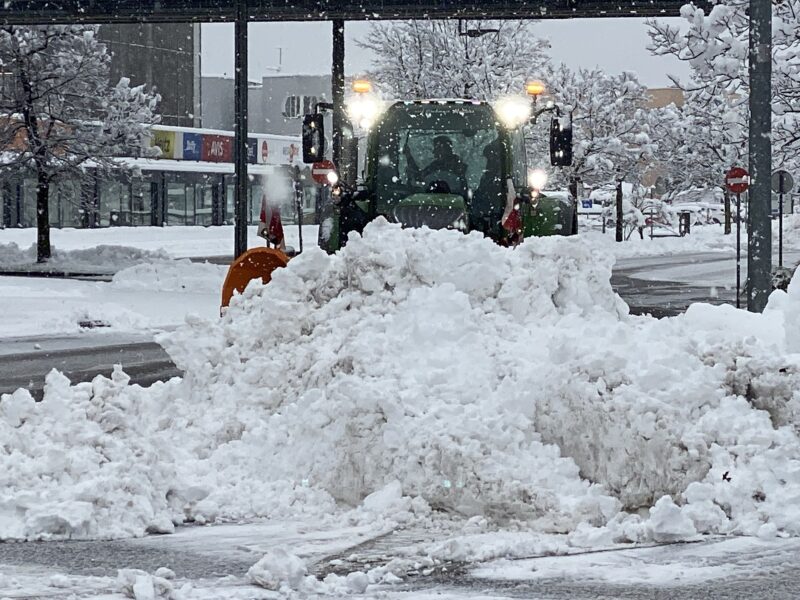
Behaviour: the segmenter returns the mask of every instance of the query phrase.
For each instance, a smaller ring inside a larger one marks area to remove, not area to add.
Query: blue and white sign
[[[189,160],[200,161],[202,153],[202,134],[183,132],[182,151],[182,158],[185,160]]]

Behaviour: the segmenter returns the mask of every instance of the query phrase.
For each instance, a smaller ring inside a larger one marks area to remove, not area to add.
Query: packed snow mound
[[[59,374],[50,374],[44,402],[36,405],[24,391],[0,399],[0,538],[109,537],[168,531],[180,522],[333,515],[351,505],[367,520],[381,514],[403,522],[429,518],[432,508],[455,514],[521,520],[538,531],[572,532],[577,544],[592,546],[594,540],[675,540],[707,532],[800,533],[796,496],[800,495],[800,444],[796,430],[800,408],[800,361],[794,328],[800,319],[800,280],[796,276],[787,292],[775,292],[764,315],[698,304],[678,318],[659,320],[631,316],[609,285],[610,263],[592,255],[592,248],[579,238],[532,238],[514,250],[499,247],[479,236],[444,231],[408,230],[377,220],[333,257],[311,249],[277,272],[268,286],[252,283],[219,321],[192,320],[162,340],[186,377],[146,390],[128,384],[123,374],[71,387]],[[618,510],[653,507],[649,521]]]
[[[47,265],[53,268],[65,268],[86,270],[93,269],[111,272],[144,262],[165,261],[171,258],[163,251],[153,251],[130,247],[115,245],[99,245],[91,248],[72,250],[62,250],[52,247],[52,256]],[[37,248],[35,243],[26,249],[21,248],[14,242],[7,244],[0,244],[0,267],[9,268],[26,266],[37,263]]]
[[[533,422],[534,390],[525,371],[537,370],[522,346],[526,333],[570,319],[581,322],[595,315],[617,322],[628,310],[609,287],[610,263],[595,262],[585,244],[565,238],[537,240],[514,251],[500,247],[480,236],[423,229],[406,231],[382,221],[369,226],[364,237],[354,237],[340,253],[331,257],[318,250],[308,251],[274,274],[270,286],[251,286],[218,324],[196,321],[166,342],[168,351],[187,374],[185,383],[191,395],[208,406],[205,417],[219,432],[242,431],[248,433],[224,460],[253,466],[271,461],[276,478],[302,477],[344,502],[354,504],[397,478],[405,495],[422,497],[433,506],[469,514],[493,514],[531,518],[545,517],[567,529],[583,519],[602,520],[616,510],[616,503],[579,478],[575,463],[561,456],[557,447],[543,444]],[[274,412],[269,421],[263,418],[264,411]]]

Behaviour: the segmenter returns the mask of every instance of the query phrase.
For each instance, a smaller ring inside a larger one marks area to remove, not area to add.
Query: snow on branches
[[[82,25],[55,25],[51,26],[6,26],[0,28],[0,129],[0,170],[30,170],[37,178],[38,260],[43,261],[50,257],[48,207],[50,185],[58,176],[78,180],[85,178],[87,166],[100,172],[119,167],[114,158],[123,154],[136,155],[149,152],[144,145],[148,125],[156,121],[155,109],[158,98],[141,87],[131,88],[128,80],[123,79],[115,86],[110,85],[110,59],[105,46],[97,38],[97,27]]]
[[[689,4],[682,8],[683,26],[672,25],[662,21],[649,21],[650,49],[655,55],[671,55],[687,63],[692,71],[690,81],[682,83],[673,77],[674,82],[687,93],[685,114],[701,130],[693,135],[705,148],[706,159],[711,160],[717,154],[717,176],[747,153],[748,97],[749,93],[748,66],[749,19],[747,14],[748,0],[711,0],[716,3],[707,16],[702,9]],[[800,159],[800,0],[772,2],[773,17],[772,24],[772,71],[773,153],[776,164],[797,163]]]
[[[652,140],[650,134],[651,123],[656,120],[657,112],[646,107],[649,97],[646,87],[640,83],[634,73],[624,72],[618,75],[611,75],[596,68],[573,70],[561,64],[546,79],[552,97],[561,108],[562,113],[570,113],[572,120],[574,141],[573,162],[569,175],[579,177],[586,183],[595,186],[608,182],[619,176],[629,180],[637,179],[656,154],[657,146]]]
[[[533,35],[529,24],[524,21],[480,21],[480,29],[497,31],[475,37],[459,34],[459,24],[456,20],[376,23],[364,41],[358,42],[361,47],[372,51],[374,55],[373,68],[369,74],[386,95],[396,98],[412,99],[429,98],[468,98],[486,100],[521,92],[527,79],[542,76],[549,61],[547,54],[549,43]]]

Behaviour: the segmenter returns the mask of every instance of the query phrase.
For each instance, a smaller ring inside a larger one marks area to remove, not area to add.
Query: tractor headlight
[[[532,114],[532,107],[530,101],[521,97],[512,96],[498,100],[495,104],[495,111],[499,119],[503,126],[509,129],[513,129],[529,121]]]
[[[540,169],[531,169],[528,174],[528,182],[531,187],[538,192],[542,190],[545,186],[548,179],[547,174],[544,170]]]
[[[381,110],[381,104],[378,99],[373,96],[363,94],[359,94],[351,99],[347,105],[347,111],[352,122],[363,129],[369,129],[380,114]]]

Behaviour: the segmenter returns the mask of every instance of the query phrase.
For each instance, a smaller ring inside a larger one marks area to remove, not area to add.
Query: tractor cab
[[[434,102],[397,102],[387,109],[369,141],[373,147],[368,146],[365,177],[366,187],[373,190],[373,213],[408,227],[425,226],[436,229],[481,230],[495,238],[500,236],[499,224],[505,207],[504,183],[513,173],[510,153],[511,143],[509,133],[498,126],[492,107],[488,104],[459,101],[438,101]]]
[[[377,101],[364,94],[357,97],[350,115],[353,122],[367,132],[363,152],[361,177],[352,187],[337,178],[331,188],[331,202],[322,208],[319,243],[331,253],[342,247],[351,232],[361,232],[368,222],[380,216],[404,226],[481,232],[502,245],[515,245],[526,235],[571,234],[573,217],[559,201],[548,207],[537,190],[530,185],[523,126],[530,121],[533,111],[532,103],[523,99],[495,103],[467,100],[396,101],[377,108]],[[324,122],[320,115],[307,115],[304,124],[304,156],[312,162],[324,154]],[[563,158],[571,148],[571,142],[559,127],[560,140],[554,137],[551,126],[551,157]],[[354,165],[347,165],[347,170],[355,170]]]

